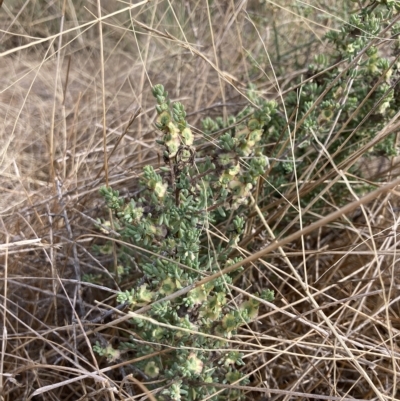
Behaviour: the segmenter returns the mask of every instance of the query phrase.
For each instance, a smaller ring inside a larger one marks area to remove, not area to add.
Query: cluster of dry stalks
[[[1,307],[0,400],[154,400],[130,366],[134,354],[108,361],[93,354],[92,347],[96,341],[118,347],[120,331],[129,330],[126,311],[116,309],[116,292],[133,286],[135,275],[118,282],[114,274],[115,254],[103,255],[93,252],[93,245],[104,243],[95,219],[106,213],[97,189],[107,183],[128,196],[134,193],[144,164],[159,166],[158,148],[154,145],[154,107],[150,85],[163,82],[175,99],[185,103],[190,123],[197,128],[201,118],[235,112],[243,107],[245,89],[249,81],[258,84],[265,97],[276,98],[321,48],[323,32],[339,24],[343,10],[330,9],[330,2],[311,2],[316,8],[304,8],[303,2],[215,1],[71,1],[4,1],[0,17],[0,122],[0,151]],[[265,287],[274,288],[277,301],[263,308],[257,321],[235,337],[236,345],[245,353],[243,370],[251,377],[245,393],[248,400],[391,400],[400,398],[399,376],[400,284],[398,247],[399,195],[392,161],[375,193],[358,201],[356,196],[343,210],[332,206],[306,217],[315,223],[302,228],[303,215],[274,242],[262,216],[247,241],[260,241],[260,252],[248,256],[241,279],[235,282],[236,292]],[[88,275],[101,275],[102,283],[82,281]],[[291,194],[286,194],[272,210],[284,207]],[[277,225],[281,217],[277,213],[268,226]],[[370,182],[383,177],[371,173]],[[396,121],[386,129],[396,130]]]

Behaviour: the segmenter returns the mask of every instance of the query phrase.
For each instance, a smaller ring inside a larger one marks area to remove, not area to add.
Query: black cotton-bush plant
[[[140,183],[142,190],[137,198],[125,202],[114,189],[104,187],[100,189],[115,217],[116,228],[125,241],[130,241],[144,250],[134,255],[144,275],[135,287],[117,296],[120,302],[128,302],[133,311],[145,305],[153,305],[145,317],[132,319],[132,337],[126,339],[124,347],[135,351],[136,357],[145,357],[135,365],[151,390],[156,390],[158,400],[198,400],[208,396],[213,400],[240,400],[241,393],[234,389],[216,391],[212,383],[244,384],[248,381],[239,370],[243,362],[241,352],[232,350],[229,340],[239,327],[257,318],[259,303],[252,298],[235,300],[227,285],[232,283],[232,275],[225,275],[170,301],[154,302],[221,270],[240,259],[230,257],[243,233],[248,202],[260,176],[269,162],[262,150],[264,127],[271,119],[277,107],[276,102],[265,102],[260,109],[251,114],[239,132],[226,132],[217,139],[213,151],[203,154],[194,147],[194,136],[186,121],[186,114],[182,103],[169,104],[168,96],[162,84],[153,88],[158,116],[156,126],[162,134],[157,141],[162,148],[165,165],[157,173],[152,166],[145,166]],[[224,243],[204,235],[211,222],[228,221]],[[100,355],[111,355],[110,349],[105,350],[98,343],[94,348]],[[260,296],[273,300],[273,291],[266,290]]]

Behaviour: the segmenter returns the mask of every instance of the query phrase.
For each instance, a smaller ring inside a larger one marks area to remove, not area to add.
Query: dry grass
[[[93,220],[106,213],[97,189],[106,182],[128,196],[134,193],[143,164],[159,164],[158,148],[154,146],[154,105],[150,86],[160,82],[167,87],[173,99],[181,99],[189,113],[189,122],[197,128],[203,116],[227,115],[243,108],[247,83],[256,83],[265,97],[280,99],[279,90],[284,91],[318,51],[325,51],[322,36],[327,29],[338,26],[350,9],[312,0],[312,8],[299,1],[223,1],[157,1],[128,2],[4,0],[1,13],[0,94],[1,138],[0,167],[1,267],[1,325],[0,384],[2,400],[109,400],[154,399],[132,374],[129,357],[109,362],[92,354],[94,341],[118,343],[120,330],[129,330],[127,313],[113,309],[116,291],[132,287],[135,277],[120,284],[113,279],[114,258],[94,253],[92,246],[100,241]],[[303,210],[292,227],[278,228],[285,233],[276,244],[271,237],[282,218],[276,210],[285,210],[287,198],[297,204],[295,187],[285,190],[285,198],[265,212],[266,220],[256,214],[247,241],[259,242],[260,252],[248,257],[245,271],[235,285],[238,296],[244,289],[251,294],[263,287],[275,288],[276,302],[264,306],[258,320],[235,337],[244,353],[251,384],[245,390],[249,400],[293,400],[400,399],[399,380],[400,281],[398,249],[398,192],[392,188],[380,187],[374,196],[357,203],[356,196],[348,208],[327,219],[335,205],[315,213]],[[102,285],[82,282],[84,274],[102,274]],[[302,220],[315,221],[311,229],[302,231]],[[133,114],[137,116],[127,130]],[[337,175],[329,180],[347,178]]]

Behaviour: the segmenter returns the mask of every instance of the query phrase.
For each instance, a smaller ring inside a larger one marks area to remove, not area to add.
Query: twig
[[[62,212],[65,223],[69,237],[72,243],[73,259],[73,264],[75,272],[75,277],[77,281],[75,288],[74,295],[73,304],[74,310],[76,307],[76,302],[78,299],[78,305],[80,317],[84,315],[84,309],[81,297],[81,284],[80,286],[81,278],[81,272],[77,250],[76,244],[73,238],[72,230],[71,228],[63,199],[61,190],[62,184],[58,178],[56,178],[56,184],[59,202],[62,207]]]

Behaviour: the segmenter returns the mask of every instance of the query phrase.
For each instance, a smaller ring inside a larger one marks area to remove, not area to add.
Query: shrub
[[[238,261],[237,245],[243,237],[246,221],[253,216],[253,194],[257,193],[259,207],[264,207],[282,196],[278,189],[301,178],[308,187],[300,201],[305,206],[320,188],[320,184],[339,166],[350,167],[346,162],[351,154],[366,146],[395,114],[399,106],[397,58],[380,53],[378,35],[391,35],[397,52],[399,25],[390,25],[390,17],[396,12],[395,5],[388,1],[377,7],[366,8],[339,31],[327,33],[327,39],[336,49],[331,55],[317,55],[306,75],[286,97],[284,105],[263,99],[252,86],[247,94],[252,103],[239,113],[225,121],[221,118],[203,120],[204,139],[195,143],[193,132],[187,123],[185,110],[181,103],[170,104],[167,93],[161,84],[152,89],[157,102],[157,128],[162,134],[157,141],[162,148],[165,165],[157,171],[150,165],[145,167],[141,178],[139,195],[127,202],[112,188],[102,187],[101,192],[114,215],[116,229],[124,240],[140,247],[133,255],[144,276],[133,288],[118,295],[118,302],[128,302],[133,311],[143,306],[152,305],[147,313],[132,318],[132,334],[123,344],[123,348],[134,350],[137,357],[144,357],[134,366],[160,400],[198,400],[209,396],[214,400],[238,400],[244,396],[236,389],[217,390],[213,383],[246,384],[249,380],[239,368],[243,363],[242,354],[233,348],[230,341],[239,328],[257,318],[260,297],[273,300],[273,292],[268,290],[245,299],[236,298],[230,287],[238,272],[222,276],[178,297],[168,296]],[[396,149],[393,134],[368,148],[369,154],[395,155]],[[337,183],[329,192],[337,205],[346,201],[345,187]],[[218,224],[224,233],[218,238],[209,231],[210,226]],[[112,356],[111,350],[102,350],[97,343],[96,352]],[[119,257],[122,261],[127,248],[122,248]],[[267,171],[269,185],[262,183]],[[316,184],[308,185],[311,173]],[[269,159],[278,161],[270,164]]]
[[[218,138],[212,153],[204,154],[193,147],[194,136],[186,121],[186,114],[182,103],[169,104],[167,93],[162,85],[157,85],[152,89],[157,101],[157,128],[163,133],[158,143],[164,147],[163,157],[166,165],[158,174],[152,166],[146,166],[143,171],[140,196],[125,203],[116,190],[104,187],[100,190],[110,209],[114,212],[119,232],[125,241],[132,241],[148,253],[146,262],[139,252],[136,257],[144,275],[143,280],[134,288],[118,295],[118,302],[128,302],[132,309],[153,304],[146,316],[133,319],[133,336],[124,343],[126,348],[135,350],[137,356],[150,355],[136,366],[148,380],[161,379],[160,387],[168,386],[158,396],[159,400],[177,399],[196,400],[216,392],[211,383],[247,382],[236,368],[243,364],[241,352],[223,350],[231,347],[229,340],[239,327],[257,318],[259,303],[253,298],[236,302],[229,289],[233,276],[226,275],[205,284],[178,298],[162,302],[155,302],[239,260],[231,256],[243,232],[250,194],[269,162],[262,150],[264,128],[276,111],[276,102],[266,102],[248,118],[239,135],[226,132]],[[229,233],[222,241],[208,238],[203,233],[212,224],[229,220],[224,229]],[[213,399],[240,399],[240,394],[236,390],[224,391]],[[273,292],[266,290],[262,295],[272,301]],[[245,168],[241,161],[242,156],[250,159]]]

